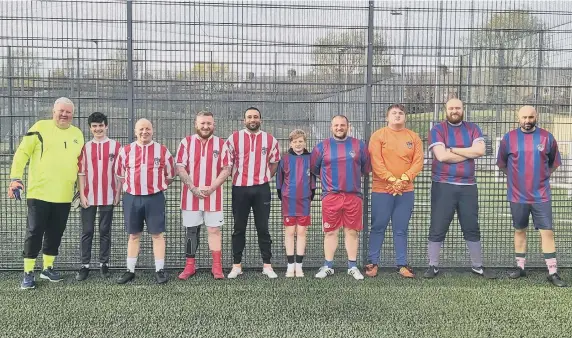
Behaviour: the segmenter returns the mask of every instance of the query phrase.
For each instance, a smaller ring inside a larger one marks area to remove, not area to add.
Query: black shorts
[[[123,205],[125,225],[126,232],[130,234],[137,234],[143,232],[144,226],[146,223],[148,233],[153,234],[159,234],[165,232],[166,227],[165,197],[163,191],[155,194],[137,196],[126,193],[123,196]]]
[[[532,213],[533,222],[535,229],[552,230],[552,210],[551,201],[548,202],[536,203],[531,204],[510,202],[510,206],[513,223],[513,227],[516,229],[526,229],[529,224],[529,217]]]

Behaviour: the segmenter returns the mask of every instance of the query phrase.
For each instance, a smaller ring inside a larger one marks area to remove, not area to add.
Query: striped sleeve
[[[187,137],[183,139],[182,139],[177,149],[176,156],[176,165],[178,166],[185,167],[188,162],[188,152],[187,148],[188,148],[189,139]]]
[[[78,160],[78,175],[83,176],[85,176],[86,160],[86,148],[87,144],[83,147]]]
[[[126,158],[125,147],[122,147],[118,153],[115,165],[115,175],[120,178],[123,179],[125,178],[125,164]]]

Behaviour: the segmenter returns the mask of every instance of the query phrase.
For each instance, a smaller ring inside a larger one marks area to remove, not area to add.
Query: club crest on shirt
[[[545,148],[543,143],[541,143],[537,145],[537,149],[540,151],[543,151],[544,149]]]
[[[414,144],[410,141],[406,142],[406,145],[408,149],[412,149],[413,145]]]
[[[155,157],[154,160],[154,164],[155,166],[159,166],[160,164],[160,159],[159,157]]]
[[[213,152],[213,156],[214,158],[218,158],[219,154],[219,151],[218,150],[214,150]]]
[[[115,154],[114,153],[110,153],[109,156],[109,161],[112,162],[113,162],[115,158]]]
[[[76,144],[78,144],[78,140],[76,139],[75,139],[72,141]]]
[[[354,150],[350,150],[349,154],[353,159],[356,155],[356,154]]]
[[[266,155],[267,151],[267,147],[262,147],[261,149],[261,153],[262,155]]]

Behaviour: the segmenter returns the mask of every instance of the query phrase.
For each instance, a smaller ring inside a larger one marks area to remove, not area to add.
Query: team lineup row
[[[414,180],[423,168],[423,143],[416,133],[406,128],[406,108],[398,103],[386,110],[387,126],[375,131],[367,143],[348,135],[349,119],[337,114],[331,121],[332,136],[320,142],[310,152],[306,147],[306,133],[298,128],[289,134],[290,148],[282,155],[277,139],[261,129],[262,113],[252,106],[244,111],[244,128],[224,139],[214,135],[215,123],[212,112],[200,111],[195,118],[195,133],[181,140],[174,157],[165,146],[153,141],[153,124],[144,118],[135,123],[136,141],[124,146],[107,137],[108,118],[99,112],[89,115],[88,122],[93,139],[84,144],[84,134],[72,124],[74,108],[72,100],[61,98],[54,103],[52,120],[37,121],[24,136],[14,156],[8,197],[20,199],[24,186],[22,178],[25,167],[29,163],[26,187],[27,228],[23,251],[24,273],[21,289],[36,288],[34,266],[41,249],[43,256],[43,267],[40,278],[56,282],[62,279],[54,264],[67,223],[77,181],[82,228],[81,243],[81,266],[75,278],[84,281],[89,275],[96,215],[99,210],[100,252],[100,274],[109,278],[110,232],[114,207],[122,201],[125,229],[128,234],[126,270],[116,282],[123,284],[134,279],[141,235],[146,225],[152,238],[157,284],[169,281],[165,269],[165,191],[178,175],[182,183],[180,202],[186,245],[186,264],[178,278],[186,280],[196,273],[195,258],[202,226],[206,227],[209,249],[212,254],[212,274],[215,279],[224,279],[221,254],[221,227],[223,223],[223,183],[231,176],[233,225],[232,242],[233,265],[226,278],[236,278],[243,273],[241,264],[249,215],[252,209],[263,264],[262,273],[270,278],[278,277],[272,267],[272,241],[268,226],[271,204],[270,182],[274,177],[284,223],[287,264],[286,277],[302,277],[307,228],[310,224],[310,203],[314,199],[317,178],[321,183],[322,228],[324,235],[324,263],[314,277],[324,278],[334,274],[333,264],[339,232],[343,230],[347,257],[347,273],[357,280],[365,279],[356,262],[360,231],[365,230],[362,221],[362,176],[372,174],[372,211],[365,276],[376,277],[386,227],[392,222],[397,272],[407,279],[416,275],[407,262],[407,235],[414,202]],[[471,271],[486,278],[496,278],[495,273],[483,267],[478,216],[478,191],[475,176],[475,160],[485,154],[483,135],[477,124],[463,120],[463,102],[453,98],[445,104],[446,120],[434,125],[427,138],[432,156],[431,217],[427,248],[429,268],[422,275],[429,279],[439,274],[440,249],[456,211],[471,260]],[[507,193],[514,225],[516,269],[508,274],[512,279],[526,276],[526,232],[530,213],[540,234],[550,282],[557,286],[566,286],[557,271],[549,178],[561,161],[557,143],[552,134],[536,125],[537,114],[533,106],[524,106],[518,111],[519,127],[503,135],[496,164],[507,176]]]

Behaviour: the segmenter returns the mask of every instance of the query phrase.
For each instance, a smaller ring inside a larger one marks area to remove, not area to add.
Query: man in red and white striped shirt
[[[207,227],[209,248],[212,252],[213,262],[211,271],[215,279],[223,279],[221,252],[221,237],[220,226],[224,225],[223,202],[223,184],[231,172],[230,160],[225,140],[213,135],[215,127],[215,122],[212,112],[202,111],[197,114],[195,121],[196,134],[186,137],[180,142],[176,156],[177,173],[180,177],[183,184],[181,192],[181,204],[183,224],[186,229],[186,265],[179,278],[185,280],[195,274],[195,257],[199,242],[201,223]]]
[[[109,260],[111,244],[111,228],[114,206],[118,204],[120,199],[120,183],[113,173],[114,165],[121,146],[120,143],[107,137],[108,122],[107,116],[99,112],[95,112],[88,117],[88,122],[93,139],[85,144],[80,155],[78,166],[78,180],[81,209],[80,214],[82,226],[82,232],[80,246],[82,265],[76,276],[77,281],[83,281],[88,277],[96,215],[99,208],[100,260],[100,271],[102,276],[109,277]]]
[[[251,107],[246,110],[244,122],[246,128],[235,132],[228,138],[227,142],[232,164],[232,205],[234,220],[234,231],[232,237],[233,260],[234,265],[227,278],[235,278],[242,273],[241,263],[245,242],[246,229],[251,208],[253,210],[259,245],[263,261],[263,273],[270,278],[278,277],[271,267],[271,239],[268,222],[270,213],[271,195],[270,188],[268,183],[275,173],[280,159],[280,153],[278,141],[270,134],[260,130],[261,120],[261,113],[257,108]]]
[[[126,230],[129,234],[127,253],[127,270],[118,281],[120,285],[132,280],[135,276],[134,272],[139,252],[141,234],[145,223],[152,237],[156,271],[156,281],[160,284],[167,282],[168,278],[164,270],[165,246],[165,240],[163,234],[166,228],[165,201],[164,191],[173,180],[174,176],[174,160],[170,152],[165,146],[153,141],[153,127],[150,121],[141,118],[135,126],[136,141],[123,147],[120,151],[115,168],[116,175],[122,180],[124,193],[123,205]]]

